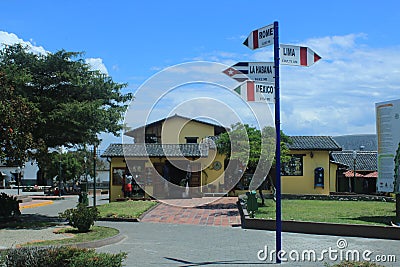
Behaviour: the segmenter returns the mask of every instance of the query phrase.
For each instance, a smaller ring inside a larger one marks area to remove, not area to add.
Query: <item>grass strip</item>
[[[106,204],[98,206],[97,207],[100,213],[100,218],[138,218],[145,212],[158,203],[154,201],[135,201],[129,200],[122,202],[113,202]]]
[[[371,201],[342,201],[320,200],[282,200],[282,220],[290,220],[314,222],[322,222],[346,224],[384,225],[389,225],[391,221],[395,221],[395,203]],[[275,219],[275,203],[271,200],[266,200],[266,206],[259,208],[255,215],[256,218]]]
[[[20,245],[22,246],[37,246],[60,245],[65,245],[79,243],[89,242],[97,240],[101,240],[107,238],[117,235],[119,232],[117,229],[108,227],[98,226],[93,226],[88,233],[79,233],[77,229],[68,227],[60,229],[57,233],[60,234],[72,234],[74,237],[67,237],[63,239],[56,240],[52,240],[36,242],[32,242],[25,244]]]

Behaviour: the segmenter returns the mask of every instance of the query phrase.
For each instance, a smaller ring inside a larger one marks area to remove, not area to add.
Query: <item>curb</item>
[[[39,203],[35,203],[24,205],[20,205],[20,207],[18,208],[23,209],[34,208],[43,206],[50,205],[54,203],[53,201],[44,201]]]
[[[71,244],[62,245],[65,246],[67,246],[79,248],[99,248],[108,245],[114,244],[123,240],[127,237],[126,236],[119,233],[117,235],[107,238],[104,239],[87,242]]]
[[[147,210],[139,216],[138,221],[140,221],[144,217],[151,212],[160,205],[162,204],[160,202],[156,202],[158,203],[152,207],[151,208]]]
[[[138,222],[141,221],[137,218],[118,218],[108,217],[110,218],[105,217],[104,218],[100,218],[95,221],[100,221],[117,222]]]
[[[313,222],[289,221],[282,221],[282,232],[290,232],[308,234],[343,236],[384,239],[395,240],[400,240],[400,227],[386,226],[360,225]],[[276,221],[264,219],[250,218],[247,211],[242,203],[238,199],[237,204],[241,219],[241,225],[243,229],[250,229],[276,231]]]

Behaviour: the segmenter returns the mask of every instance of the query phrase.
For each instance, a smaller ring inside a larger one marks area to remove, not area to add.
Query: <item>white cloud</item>
[[[309,47],[320,55],[322,59],[311,67],[298,67],[281,65],[280,69],[282,129],[290,135],[333,135],[367,133],[375,133],[375,103],[388,100],[400,98],[400,56],[397,52],[400,46],[373,48],[368,45],[368,36],[362,32],[340,36],[330,36],[309,39],[292,45],[300,45]],[[228,66],[240,61],[273,61],[273,47],[257,50],[245,55],[237,55],[218,51],[200,56],[203,60],[207,59],[219,62],[229,62]]]
[[[382,101],[399,98],[400,88],[400,56],[394,52],[400,47],[371,48],[360,42],[366,38],[366,34],[351,34],[344,36],[336,36],[311,39],[302,44],[311,48],[322,56],[322,60],[309,68],[285,66],[281,67],[282,128],[290,134],[318,134],[329,135],[367,133],[375,133],[375,103]]]
[[[46,54],[50,52],[46,50],[41,46],[37,46],[31,37],[29,41],[25,41],[17,36],[17,35],[13,33],[9,33],[4,31],[0,31],[0,48],[1,48],[5,45],[10,45],[14,44],[19,43],[25,46],[28,46],[30,50],[31,51],[36,54]],[[84,61],[91,66],[93,70],[100,70],[103,74],[108,74],[108,72],[106,67],[101,58],[88,58]]]
[[[10,45],[18,43],[20,43],[29,47],[31,51],[37,54],[45,54],[48,52],[41,46],[36,46],[31,37],[30,41],[25,41],[17,36],[17,35],[13,33],[3,32],[5,31],[0,31],[0,47],[2,47],[4,45]]]
[[[108,71],[106,67],[101,58],[89,58],[85,59],[85,62],[90,65],[92,70],[98,70],[104,74],[107,74],[108,76]]]

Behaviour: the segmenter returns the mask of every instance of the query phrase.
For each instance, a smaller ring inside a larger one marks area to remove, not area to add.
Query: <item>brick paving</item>
[[[221,198],[196,198],[190,199],[168,200],[168,203],[161,203],[141,218],[142,222],[164,223],[175,224],[189,224],[196,225],[219,226],[236,226],[240,225],[240,216],[236,205],[237,197],[225,197]],[[195,206],[197,202],[200,206]]]

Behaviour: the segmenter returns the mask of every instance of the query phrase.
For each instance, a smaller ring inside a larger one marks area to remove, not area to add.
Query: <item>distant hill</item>
[[[342,148],[344,150],[360,150],[360,146],[364,146],[364,151],[377,151],[377,135],[375,134],[361,134],[359,135],[350,135],[336,136],[332,137]]]

